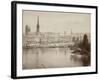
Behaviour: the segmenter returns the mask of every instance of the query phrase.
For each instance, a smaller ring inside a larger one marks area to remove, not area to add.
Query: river
[[[32,48],[30,49],[23,49],[22,64],[23,69],[33,69],[48,68],[56,68],[71,67],[78,67],[82,66],[82,61],[81,63],[80,59],[73,57],[72,53],[71,52],[73,51],[68,48]]]

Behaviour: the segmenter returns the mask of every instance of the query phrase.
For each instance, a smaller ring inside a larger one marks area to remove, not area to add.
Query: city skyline
[[[23,33],[25,33],[26,34],[22,35],[23,54],[22,63],[23,64],[22,67],[24,69],[30,69],[53,68],[72,67],[77,67],[88,66],[91,64],[90,61],[90,55],[91,51],[90,47],[91,43],[90,30],[90,14],[70,13],[52,12],[28,11],[23,11]],[[79,34],[74,34],[77,32]],[[90,34],[85,34],[88,32]],[[81,34],[82,33],[84,34]]]

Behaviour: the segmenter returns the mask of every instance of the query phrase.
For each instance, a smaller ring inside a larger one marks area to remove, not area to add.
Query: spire
[[[36,32],[39,33],[40,32],[39,27],[40,29],[39,22],[39,15],[37,18],[37,28]]]

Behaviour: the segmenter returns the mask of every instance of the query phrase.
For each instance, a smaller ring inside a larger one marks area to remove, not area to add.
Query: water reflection
[[[23,69],[31,69],[46,68],[55,68],[70,67],[77,67],[82,66],[82,63],[80,59],[82,57],[79,55],[75,57],[71,52],[73,52],[68,48],[33,48],[31,49],[23,49],[23,53],[22,62],[23,64],[22,65]]]

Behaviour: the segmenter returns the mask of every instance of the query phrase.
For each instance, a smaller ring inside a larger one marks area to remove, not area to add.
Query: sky
[[[70,33],[72,31],[74,33],[90,33],[91,25],[91,14],[87,13],[79,13],[63,12],[51,12],[47,11],[49,12],[43,11],[33,11],[23,10],[23,15],[22,13],[23,19],[22,17],[23,21],[23,32],[25,32],[25,25],[27,25],[31,28],[31,32],[36,32],[37,18],[39,15],[39,22],[40,28],[40,32],[54,32],[59,33],[57,32],[64,33],[62,32]]]

